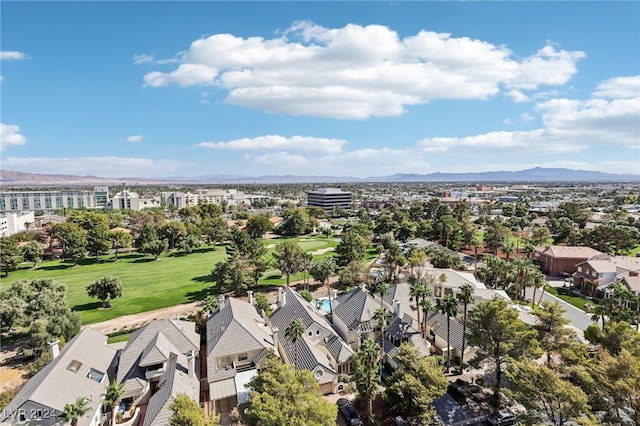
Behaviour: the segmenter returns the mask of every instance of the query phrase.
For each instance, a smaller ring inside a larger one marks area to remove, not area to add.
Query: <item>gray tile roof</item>
[[[101,397],[113,376],[112,364],[116,354],[115,350],[106,344],[107,339],[105,335],[94,329],[86,327],[63,347],[58,356],[49,363],[32,378],[26,384],[0,415],[0,421],[9,420],[25,402],[30,401],[61,413],[66,403],[74,403],[79,396],[89,399],[88,404],[89,412],[78,421],[79,426],[87,424],[101,405]],[[91,368],[106,374],[100,383],[87,376]],[[74,361],[78,361],[81,365],[77,373],[67,368]]]
[[[462,350],[463,325],[454,318],[450,318],[450,346],[460,351]],[[428,325],[433,328],[434,325],[439,324],[439,327],[433,332],[446,341],[447,337],[447,317],[437,312],[429,314],[427,321]]]
[[[141,373],[138,364],[143,353],[151,341],[155,339],[157,334],[161,332],[167,340],[179,353],[185,354],[192,350],[197,354],[199,351],[200,339],[199,335],[195,330],[195,323],[186,321],[170,319],[162,319],[153,321],[133,333],[120,355],[117,377],[118,382],[123,382],[127,379],[135,377],[140,377]]]
[[[169,360],[170,354],[173,346],[167,339],[162,332],[158,332],[148,344],[141,355],[139,364],[141,367],[145,367],[165,362]]]
[[[333,315],[339,318],[351,329],[357,329],[363,323],[368,323],[373,317],[377,308],[379,308],[379,304],[375,302],[375,300],[359,287],[350,292],[340,296],[333,303]]]
[[[426,356],[430,354],[429,348],[424,341],[417,330],[396,316],[385,330],[385,341],[384,348],[386,354],[393,356],[398,348],[393,345],[393,340],[405,341],[411,346],[417,349],[421,356]]]
[[[345,362],[349,360],[353,354],[353,351],[349,345],[337,335],[333,335],[335,336],[330,337],[326,343],[325,343],[328,350],[334,359],[339,363]]]
[[[228,373],[217,371],[216,358],[229,355],[260,350],[275,349],[271,329],[257,311],[255,307],[244,301],[228,297],[221,308],[207,320],[207,341],[208,379],[217,378],[223,379],[228,377]]]
[[[283,288],[286,295],[286,304],[274,311],[270,318],[272,323],[279,331],[278,335],[288,362],[295,363],[295,346],[286,336],[286,330],[293,319],[299,319],[304,323],[307,329],[313,326],[323,330],[322,337],[315,335],[309,337],[306,332],[299,341],[299,363],[300,369],[306,369],[312,371],[319,366],[337,375],[336,369],[331,358],[338,362],[334,355],[341,359],[346,357],[350,349],[337,334],[328,321],[313,305],[305,300],[296,292],[288,288]],[[322,378],[318,378],[320,384],[334,379],[325,374]],[[335,337],[345,344],[339,348]]]
[[[159,381],[159,389],[149,400],[146,413],[143,422],[143,426],[165,426],[169,424],[169,419],[173,413],[169,408],[175,396],[181,393],[186,394],[198,403],[200,391],[199,381],[196,377],[188,375],[186,367],[181,364],[176,356],[172,355],[165,371]]]

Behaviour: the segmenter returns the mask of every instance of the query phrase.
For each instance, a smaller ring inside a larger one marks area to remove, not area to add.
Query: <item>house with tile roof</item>
[[[248,401],[249,393],[245,385],[261,369],[266,367],[266,357],[269,352],[276,352],[275,340],[277,331],[273,329],[266,319],[259,313],[251,298],[249,303],[236,298],[224,298],[217,311],[207,319],[207,380],[209,388],[209,398],[213,403],[213,409],[217,412],[224,412],[243,403]]]
[[[376,310],[381,306],[365,290],[364,284],[352,291],[341,295],[332,301],[332,319],[333,327],[342,339],[349,344],[354,351],[358,351],[363,340],[368,338],[375,341],[379,341],[379,323],[374,317]]]
[[[569,246],[556,245],[552,246],[537,247],[533,257],[540,265],[543,272],[551,276],[563,276],[563,274],[571,275],[577,271],[577,265],[582,262],[588,259],[603,253],[589,247]]]
[[[78,426],[95,426],[100,425],[109,418],[109,411],[103,409],[103,396],[109,383],[115,376],[115,368],[116,350],[107,345],[107,336],[91,328],[85,328],[58,351],[58,341],[51,342],[52,352],[52,360],[30,379],[20,391],[0,414],[0,424],[38,425],[43,426],[60,424],[58,417],[63,413],[65,404],[73,404],[79,398],[86,398],[88,412],[78,419]]]
[[[159,379],[157,391],[153,394],[149,398],[145,412],[139,424],[142,426],[165,426],[169,424],[169,419],[173,413],[170,407],[175,397],[180,394],[185,394],[191,397],[194,401],[199,401],[200,391],[200,382],[193,372],[188,369],[183,363],[179,361],[180,355],[172,352],[162,374]]]
[[[615,256],[604,254],[600,254],[590,258],[585,261],[578,264],[576,272],[573,275],[573,285],[581,290],[585,293],[597,297],[605,297],[608,293],[607,289],[612,283],[620,281],[631,273],[636,273],[640,272],[640,259],[634,257],[622,256]]]
[[[121,400],[128,406],[144,405],[160,388],[160,383],[170,361],[175,357],[179,365],[187,369],[190,375],[198,377],[200,337],[195,330],[195,323],[187,321],[171,319],[154,320],[133,333],[120,353],[116,380],[124,385],[124,392]]]
[[[287,362],[293,364],[295,360],[295,347],[290,339],[286,337],[286,329],[294,319],[298,319],[305,325],[306,329],[302,337],[298,342],[298,348],[299,368],[310,370],[320,385],[320,391],[324,394],[335,393],[341,384],[339,375],[351,373],[351,357],[354,351],[338,334],[324,315],[316,306],[302,298],[299,294],[290,288],[285,287],[279,290],[277,307],[270,317],[271,324],[278,329],[277,345],[280,356]]]
[[[431,344],[421,336],[418,330],[412,326],[412,321],[409,317],[407,321],[395,316],[387,327],[385,327],[384,334],[385,338],[383,348],[384,346],[385,359],[395,370],[399,365],[395,357],[395,355],[403,343],[415,348],[422,357],[431,355]]]

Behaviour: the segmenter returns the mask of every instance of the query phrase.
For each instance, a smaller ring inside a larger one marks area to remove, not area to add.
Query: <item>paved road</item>
[[[584,331],[592,323],[591,319],[591,315],[581,310],[551,294],[545,292],[541,299],[553,302],[557,302],[566,309],[563,316],[570,321],[570,322],[577,330],[575,331]],[[549,285],[556,287],[560,287],[564,284],[562,280],[559,281],[549,280]],[[526,288],[526,297],[530,299],[533,297],[533,288]],[[536,296],[538,302],[541,292],[539,290],[536,295]]]

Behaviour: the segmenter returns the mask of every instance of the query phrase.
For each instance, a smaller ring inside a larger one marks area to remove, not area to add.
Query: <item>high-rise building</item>
[[[311,207],[319,207],[323,209],[330,214],[335,206],[339,206],[345,209],[351,209],[352,205],[352,193],[343,191],[339,188],[319,188],[315,191],[309,191],[307,194],[307,205]]]

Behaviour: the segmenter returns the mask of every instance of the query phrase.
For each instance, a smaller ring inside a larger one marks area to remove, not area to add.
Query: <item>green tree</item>
[[[70,216],[67,220],[78,225],[82,229],[86,232],[86,250],[98,260],[100,255],[107,253],[111,246],[109,227],[109,221],[107,216],[101,213],[76,210]]]
[[[306,211],[301,209],[287,209],[284,213],[282,222],[276,231],[283,235],[290,236],[297,236],[306,234],[310,231],[309,224],[309,217]]]
[[[380,375],[382,380],[382,375],[384,359],[385,352],[384,349],[384,338],[385,330],[386,326],[390,323],[391,319],[391,315],[389,311],[381,307],[376,309],[374,313],[373,318],[378,324],[380,328],[380,354],[381,352],[380,361]]]
[[[345,266],[339,273],[339,284],[341,288],[349,288],[357,285],[365,280],[365,267],[360,262],[356,261],[352,261]]]
[[[225,261],[218,262],[214,267],[212,274],[213,281],[217,283],[219,289],[227,289],[236,293],[246,290],[253,282],[253,277],[251,271],[251,264],[247,259],[241,256],[237,256]]]
[[[248,426],[280,426],[284,425],[299,426],[331,426],[335,425],[337,414],[337,406],[324,398],[318,391],[318,383],[309,370],[297,370],[292,366],[284,363],[274,355],[270,355],[267,361],[268,367],[260,372],[258,376],[254,377],[249,384],[251,391],[251,398],[246,420]]]
[[[365,339],[362,343],[359,350],[354,354],[352,359],[354,367],[354,379],[359,396],[363,398],[367,404],[367,415],[372,416],[372,401],[376,394],[380,382],[379,367],[379,360],[381,356],[378,345],[372,339]]]
[[[200,225],[202,233],[204,236],[207,243],[213,245],[214,250],[217,243],[225,239],[228,234],[227,224],[221,216],[210,218],[208,217],[203,220]]]
[[[63,258],[73,262],[73,265],[76,266],[79,260],[85,257],[87,244],[87,240],[86,231],[81,228],[76,224],[71,222],[65,222],[55,226],[55,235],[61,240],[63,247]]]
[[[344,233],[341,240],[336,248],[337,260],[338,265],[344,266],[353,261],[361,261],[363,258],[368,244],[365,238],[358,233],[352,230],[351,230]]]
[[[246,225],[246,230],[251,237],[255,239],[262,238],[265,234],[273,229],[273,225],[269,218],[263,215],[254,215],[249,218]]]
[[[176,221],[170,221],[161,227],[160,234],[168,241],[170,250],[175,249],[186,236],[187,232],[185,225],[183,223]]]
[[[418,327],[421,336],[424,336],[424,330],[422,326],[421,316],[421,312],[422,302],[425,298],[432,296],[432,291],[427,285],[425,277],[417,274],[412,274],[414,275],[410,275],[409,280],[410,287],[409,289],[410,301],[415,301],[417,317]]]
[[[286,275],[286,285],[289,286],[290,282],[290,275],[299,272],[301,268],[303,252],[299,244],[293,240],[287,240],[276,245],[273,255],[277,266],[282,273]]]
[[[203,304],[203,308],[209,315],[212,314],[218,309],[219,305],[219,300],[217,296],[215,295],[209,295],[204,299]]]
[[[89,411],[88,405],[88,401],[85,397],[80,397],[72,404],[69,403],[64,405],[63,411],[59,418],[65,422],[69,422],[72,426],[76,426],[78,423],[78,419],[83,416]]]
[[[10,331],[13,329],[13,325],[18,323],[24,320],[24,315],[27,304],[25,301],[26,297],[21,297],[21,295],[13,293],[13,286],[0,290],[0,323],[4,326],[8,327]]]
[[[95,281],[94,281],[86,287],[87,295],[92,298],[96,298],[102,302],[102,306],[105,308],[110,305],[109,301],[122,296],[123,286],[119,278],[114,276],[105,276]]]
[[[291,321],[287,328],[285,332],[285,336],[290,340],[294,346],[295,350],[295,363],[296,369],[299,369],[299,341],[302,337],[306,329],[305,324],[301,320],[296,318]]]
[[[475,287],[469,283],[465,282],[460,288],[460,298],[463,304],[463,326],[462,341],[460,365],[460,371],[463,372],[464,370],[464,355],[466,347],[467,330],[468,310],[469,304],[474,302],[472,296],[474,292]]]
[[[140,251],[143,253],[153,255],[156,261],[162,253],[168,249],[168,243],[166,240],[162,240],[156,239],[157,240],[152,240],[146,243],[142,246]]]
[[[559,303],[543,300],[539,309],[533,311],[533,315],[537,317],[538,322],[535,326],[539,333],[539,340],[546,354],[546,362],[548,367],[551,367],[552,353],[558,351],[566,344],[567,340],[570,336],[575,335],[571,330],[566,327],[570,321],[563,317],[565,310]]]
[[[36,269],[38,263],[42,258],[44,254],[44,248],[42,244],[36,241],[32,241],[25,245],[22,249],[22,254],[25,261],[34,263],[34,269]]]
[[[331,296],[330,278],[336,273],[337,267],[332,257],[326,257],[320,260],[312,262],[309,273],[313,276],[315,280],[327,286],[328,295],[330,304],[330,310],[332,313],[331,302],[332,294]]]
[[[503,375],[503,369],[511,360],[528,358],[538,356],[540,352],[538,345],[536,331],[530,328],[518,318],[518,312],[514,309],[509,307],[504,299],[495,299],[490,301],[477,304],[470,315],[468,326],[469,334],[468,338],[469,344],[479,348],[475,358],[479,360],[484,360],[492,364],[495,368],[496,378],[494,389],[494,400],[498,402]]]
[[[455,318],[457,314],[457,302],[452,294],[446,294],[442,301],[440,308],[441,313],[446,316],[447,320],[447,356],[446,360],[447,366],[447,372],[450,372],[451,362],[450,329],[451,317]]]
[[[111,242],[111,246],[114,250],[115,257],[114,259],[116,262],[118,258],[118,254],[121,249],[126,249],[131,247],[133,240],[132,235],[122,230],[111,231],[110,236]]]
[[[124,383],[119,383],[115,379],[110,382],[105,391],[103,395],[105,404],[110,407],[111,413],[111,425],[116,425],[116,415],[120,400],[124,392]]]
[[[200,247],[201,243],[200,239],[195,235],[193,234],[189,234],[181,241],[180,245],[180,249],[187,253],[191,253],[196,248]]]
[[[157,229],[152,224],[144,223],[138,231],[135,239],[133,245],[138,251],[143,252],[144,245],[148,243],[153,241],[158,240]]]
[[[9,272],[15,271],[22,260],[21,251],[16,240],[9,237],[0,237],[0,270],[5,273],[5,277],[9,277]]]
[[[392,414],[405,416],[417,424],[429,424],[435,413],[432,405],[433,401],[446,393],[449,382],[442,372],[434,357],[421,357],[416,349],[406,344],[402,344],[395,356],[402,367],[393,372],[387,381],[384,396],[385,401]]]
[[[199,403],[188,395],[183,393],[178,393],[173,399],[169,407],[172,413],[169,419],[169,426],[211,426],[218,425],[219,421],[219,415],[216,415],[205,420],[204,410],[201,408]]]
[[[534,361],[526,359],[520,362],[514,360],[505,374],[510,383],[509,389],[517,401],[521,403],[527,410],[527,416],[537,420],[544,417],[555,425],[562,426],[568,421],[575,420],[589,410],[587,396],[581,388],[560,377],[558,373],[549,368]]]

